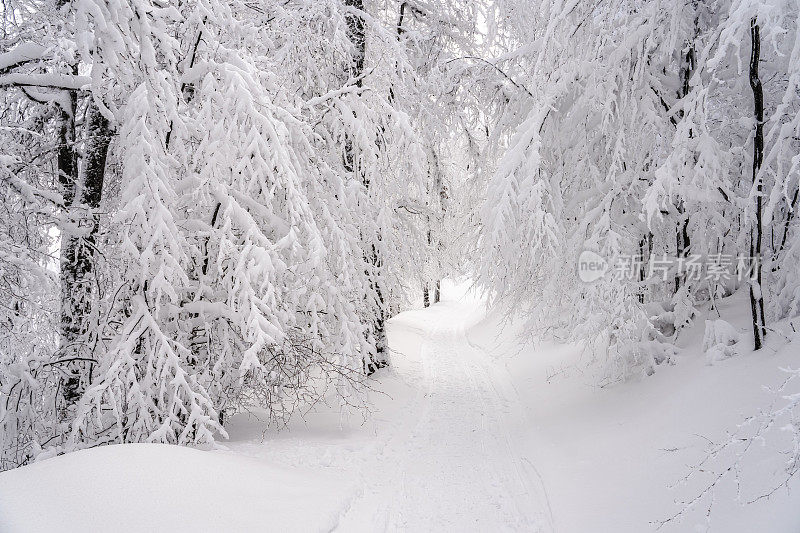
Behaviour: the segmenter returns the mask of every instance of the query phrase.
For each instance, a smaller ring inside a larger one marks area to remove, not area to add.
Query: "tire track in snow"
[[[456,339],[465,344],[468,352],[471,356],[471,364],[465,367],[471,373],[473,381],[489,388],[486,392],[488,398],[492,399],[495,411],[504,413],[498,420],[498,429],[492,434],[499,440],[498,446],[506,453],[513,471],[512,483],[521,487],[521,492],[516,494],[515,502],[518,506],[520,513],[530,515],[542,531],[555,531],[548,497],[541,479],[533,464],[519,450],[510,434],[510,428],[528,427],[524,410],[518,396],[513,390],[510,377],[506,371],[497,366],[488,352],[470,341],[464,324],[454,332]],[[528,468],[533,468],[536,479],[530,473]],[[530,508],[531,502],[535,502],[537,509]],[[501,390],[501,384],[505,384],[505,390]],[[481,377],[475,378],[475,373]]]
[[[340,531],[546,531],[552,529],[546,501],[515,448],[508,426],[523,420],[517,415],[521,409],[516,398],[502,392],[493,381],[497,376],[486,367],[490,362],[485,354],[470,346],[457,310],[440,305],[427,310],[407,314],[406,319],[421,325],[425,330],[419,351],[419,360],[400,353],[393,358],[396,373],[423,393],[412,404],[408,416],[417,420],[404,431],[396,431],[387,443],[375,464],[368,486],[343,515],[339,525]]]
[[[516,412],[509,413],[520,427],[528,427],[529,423],[525,410],[519,398],[518,392],[505,366],[501,366],[494,356],[485,348],[473,342],[466,330],[462,330],[463,339],[474,351],[480,353],[483,365],[482,370],[487,373],[486,382],[491,384],[497,396],[504,399],[507,405],[516,406]],[[556,528],[549,497],[542,477],[538,470],[528,457],[519,451],[513,440],[506,430],[504,434],[505,443],[512,457],[518,458],[515,465],[520,478],[525,485],[528,492],[533,493],[535,499],[544,503],[544,519],[547,523],[547,531],[555,531]],[[493,373],[497,377],[493,379],[490,377]]]

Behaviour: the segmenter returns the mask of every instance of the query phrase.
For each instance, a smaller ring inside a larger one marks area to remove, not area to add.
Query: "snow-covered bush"
[[[721,319],[719,320],[706,320],[702,349],[705,354],[709,364],[737,355],[737,343],[739,343],[741,336],[737,329],[729,323]]]

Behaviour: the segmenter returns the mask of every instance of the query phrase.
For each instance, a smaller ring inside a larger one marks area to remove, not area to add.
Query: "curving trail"
[[[552,531],[552,524],[546,496],[533,465],[517,451],[515,433],[525,425],[524,413],[507,376],[486,351],[468,341],[465,330],[475,318],[475,310],[455,303],[442,303],[425,310],[405,313],[391,322],[392,370],[416,391],[416,396],[376,457],[364,488],[343,514],[336,531]]]

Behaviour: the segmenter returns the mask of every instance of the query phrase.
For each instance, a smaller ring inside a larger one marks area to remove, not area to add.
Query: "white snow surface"
[[[691,498],[704,480],[670,488],[702,456],[709,441],[719,441],[743,419],[776,399],[764,386],[782,381],[781,367],[795,366],[800,340],[758,353],[746,352],[709,367],[702,352],[703,321],[682,340],[687,347],[674,365],[661,365],[653,376],[602,388],[586,370],[586,354],[575,346],[521,343],[521,326],[484,313],[480,300],[463,294],[456,300],[401,314],[390,322],[391,367],[378,372],[372,412],[366,419],[341,419],[336,408],[321,406],[283,431],[267,430],[257,413],[237,415],[228,426],[227,450],[205,451],[161,445],[121,445],[85,450],[0,474],[0,531],[489,531],[650,532],[682,507],[674,502]],[[668,522],[659,531],[800,532],[800,500],[795,483],[754,504],[744,504],[780,479],[785,459],[775,450],[786,444],[777,437],[743,460],[742,502],[736,500],[735,484],[727,480],[716,489],[709,519],[707,498],[678,520]],[[720,305],[722,317],[738,329],[747,344],[745,323]]]
[[[327,473],[279,466],[228,452],[199,450],[161,444],[126,444],[83,450],[0,474],[0,532],[38,532],[187,531],[328,531],[335,525],[339,510],[352,487],[344,479]]]

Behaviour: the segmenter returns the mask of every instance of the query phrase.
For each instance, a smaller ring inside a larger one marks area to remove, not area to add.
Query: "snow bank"
[[[748,335],[748,302],[739,295],[719,302],[722,319],[708,311],[709,329],[701,316],[681,336],[682,351],[672,365],[663,365],[651,376],[605,387],[587,364],[591,356],[574,346],[547,344],[520,346],[521,324],[501,329],[497,317],[491,317],[468,332],[473,342],[486,348],[500,364],[505,363],[507,374],[526,410],[527,427],[519,431],[525,458],[535,466],[546,490],[555,531],[566,533],[593,531],[638,532],[648,531],[744,533],[758,531],[793,533],[800,531],[800,479],[762,499],[758,499],[784,480],[786,462],[784,451],[792,446],[787,434],[777,429],[769,433],[763,445],[754,446],[741,460],[742,484],[739,496],[733,476],[729,476],[690,511],[659,528],[659,523],[675,514],[730,464],[731,456],[708,464],[685,484],[681,480],[705,455],[710,444],[724,442],[744,419],[770,407],[779,398],[765,387],[776,387],[789,376],[780,368],[797,367],[800,337],[789,344],[780,333],[772,333],[767,347],[759,352],[752,352],[752,335]],[[708,364],[705,348],[737,348],[737,356]]]
[[[158,444],[130,444],[102,447],[61,456],[0,474],[0,531],[8,533],[18,532],[191,531],[329,531],[337,524],[339,514],[352,491],[343,479],[325,472],[275,466],[240,455],[219,451],[211,452]]]

